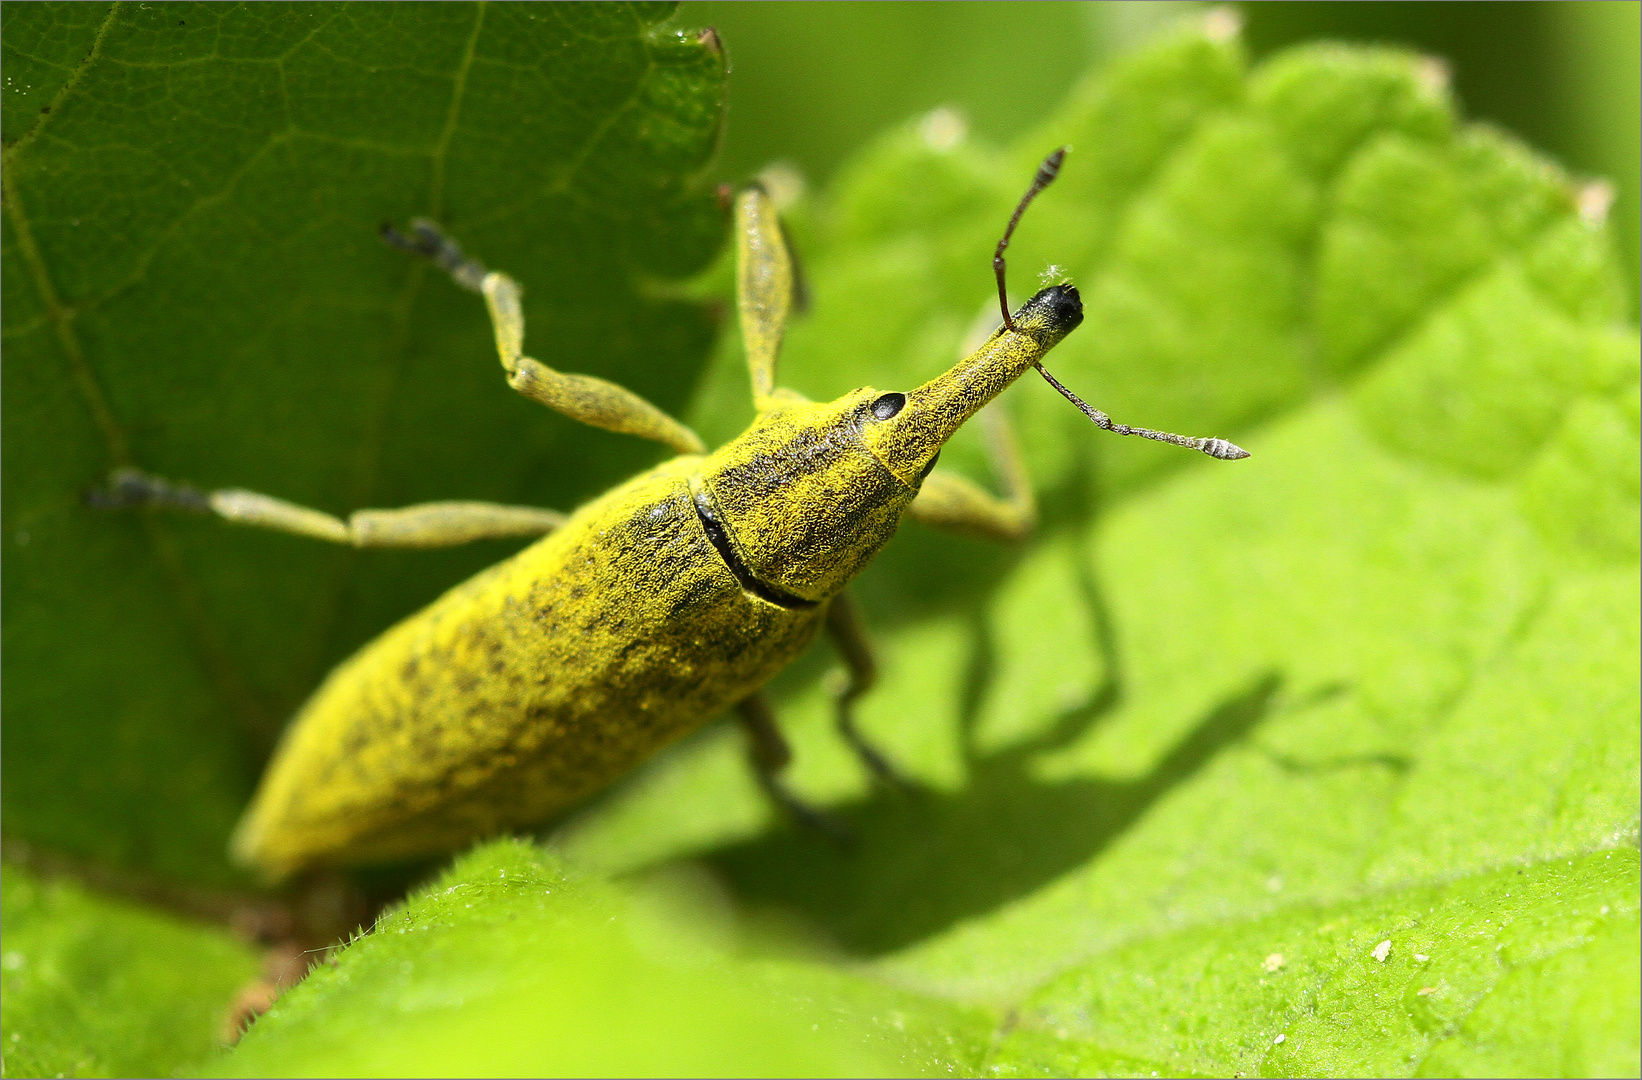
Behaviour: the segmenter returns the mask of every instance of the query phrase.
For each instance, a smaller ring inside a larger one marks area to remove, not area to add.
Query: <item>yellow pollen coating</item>
[[[759,688],[813,640],[824,609],[789,610],[748,594],[713,549],[692,504],[688,480],[703,459],[677,458],[624,484],[577,512],[565,527],[458,587],[386,632],[333,672],[296,718],[234,840],[235,857],[277,878],[310,866],[380,862],[450,851],[474,839],[545,820]]]

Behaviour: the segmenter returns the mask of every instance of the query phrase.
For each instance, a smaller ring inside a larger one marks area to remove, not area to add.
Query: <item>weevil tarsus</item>
[[[106,486],[86,492],[86,503],[99,508],[126,509],[147,506],[214,514],[228,521],[363,548],[431,548],[453,546],[483,539],[538,537],[562,526],[566,516],[556,511],[534,507],[474,501],[439,501],[388,509],[364,509],[353,512],[346,519],[257,492],[235,488],[204,491],[131,468],[118,469]]]
[[[100,509],[130,509],[148,506],[176,509],[200,513],[211,513],[209,494],[186,484],[166,480],[131,467],[122,467],[114,471],[105,485],[92,488],[84,493],[83,501],[89,506]]]
[[[522,289],[512,277],[500,271],[487,271],[483,264],[464,255],[461,248],[433,222],[418,217],[412,224],[413,237],[406,237],[390,224],[382,227],[382,236],[391,244],[428,259],[448,273],[459,286],[481,293],[486,300],[498,354],[509,385],[517,392],[579,422],[599,428],[660,442],[683,454],[701,453],[705,443],[688,427],[636,393],[602,378],[557,370],[523,353],[525,324],[522,305]]]
[[[451,276],[458,285],[473,292],[480,292],[488,270],[482,263],[467,256],[458,243],[448,236],[436,223],[426,218],[416,218],[411,221],[411,235],[402,234],[390,221],[382,224],[379,235],[388,243],[405,251],[427,258]]]

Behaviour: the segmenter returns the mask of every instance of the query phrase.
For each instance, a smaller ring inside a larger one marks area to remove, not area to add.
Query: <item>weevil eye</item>
[[[906,395],[896,392],[890,392],[881,396],[872,403],[871,408],[872,415],[876,420],[883,421],[890,419],[899,413],[906,403]]]

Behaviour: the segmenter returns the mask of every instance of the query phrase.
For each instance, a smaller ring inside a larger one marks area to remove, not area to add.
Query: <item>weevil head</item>
[[[1013,315],[1014,330],[1000,328],[979,348],[950,369],[906,394],[904,408],[863,431],[863,442],[884,467],[908,485],[916,487],[929,470],[942,446],[961,426],[1082,322],[1083,314],[1080,296],[1074,287],[1065,283],[1042,290]]]
[[[697,507],[731,549],[729,557],[762,585],[797,602],[822,601],[842,590],[894,533],[945,442],[969,419],[1083,321],[1077,289],[1064,283],[1039,292],[1013,316],[1014,329],[1000,329],[978,349],[938,377],[905,393],[864,387],[828,403],[788,403],[759,417],[748,431],[710,456],[702,468]]]

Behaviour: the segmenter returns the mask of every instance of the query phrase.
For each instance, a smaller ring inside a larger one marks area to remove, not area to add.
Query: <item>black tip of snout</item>
[[[1064,334],[1080,325],[1084,317],[1081,299],[1077,289],[1069,283],[1057,285],[1041,290],[1026,303],[1017,318],[1022,319],[1042,318],[1052,330]]]

